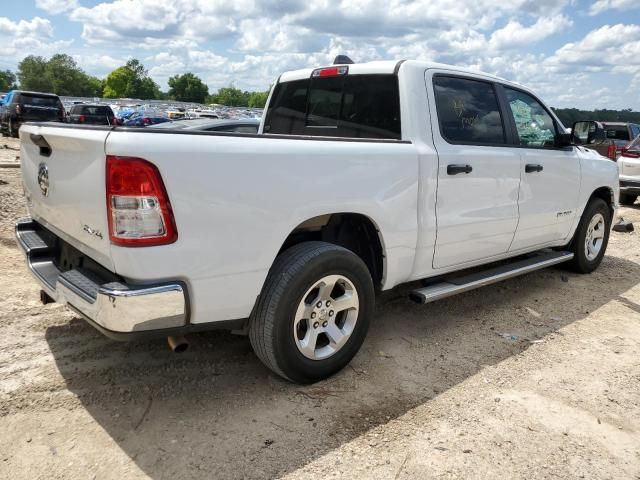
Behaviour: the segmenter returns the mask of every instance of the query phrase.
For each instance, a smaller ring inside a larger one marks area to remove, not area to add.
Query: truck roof
[[[394,74],[401,66],[404,68],[412,68],[424,70],[429,69],[443,69],[458,73],[470,74],[475,76],[479,76],[494,80],[515,85],[521,87],[521,85],[493,75],[462,67],[433,62],[413,60],[393,60],[389,61],[374,61],[370,62],[349,64],[349,74]],[[278,82],[284,82],[309,78],[312,72],[318,68],[332,67],[336,65],[328,65],[314,68],[309,68],[286,72],[281,75]]]

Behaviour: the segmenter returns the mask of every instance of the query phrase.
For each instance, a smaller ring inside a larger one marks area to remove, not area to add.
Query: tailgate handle
[[[39,147],[41,156],[48,157],[51,155],[52,151],[51,147],[43,136],[38,134],[30,134],[30,138],[33,143]]]

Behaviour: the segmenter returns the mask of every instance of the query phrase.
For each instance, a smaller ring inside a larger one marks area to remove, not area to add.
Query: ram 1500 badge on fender
[[[283,73],[273,87],[258,134],[181,131],[116,127],[27,124],[20,129],[22,170],[30,217],[17,223],[16,235],[45,299],[67,304],[105,334],[118,339],[160,335],[169,337],[195,331],[221,328],[247,332],[257,355],[273,372],[298,383],[323,379],[345,366],[362,345],[373,314],[375,293],[406,282],[434,277],[440,280],[414,290],[410,298],[425,303],[563,261],[583,274],[595,270],[603,258],[619,193],[617,164],[580,145],[592,143],[603,134],[595,122],[578,122],[570,135],[550,109],[527,88],[499,78],[446,65],[407,61],[341,65]],[[42,191],[42,164],[47,168],[46,191]],[[459,273],[480,266],[470,274]]]

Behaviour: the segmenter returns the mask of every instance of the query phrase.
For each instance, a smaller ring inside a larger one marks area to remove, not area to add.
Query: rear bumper
[[[123,282],[114,274],[103,269],[88,269],[80,267],[62,271],[58,268],[56,259],[61,240],[32,219],[23,219],[16,224],[15,231],[18,244],[24,252],[29,269],[44,291],[57,302],[69,305],[105,335],[118,340],[126,340],[150,336],[162,336],[186,333],[189,329],[187,292],[184,284],[180,282],[170,282],[144,286],[130,285]]]

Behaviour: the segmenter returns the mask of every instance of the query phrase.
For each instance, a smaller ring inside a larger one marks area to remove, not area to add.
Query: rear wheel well
[[[278,254],[297,244],[308,241],[322,241],[338,245],[348,249],[360,257],[366,265],[371,275],[374,285],[379,288],[382,284],[384,272],[384,253],[378,229],[371,219],[363,215],[354,213],[334,213],[311,218],[297,226],[289,235],[284,242]]]

